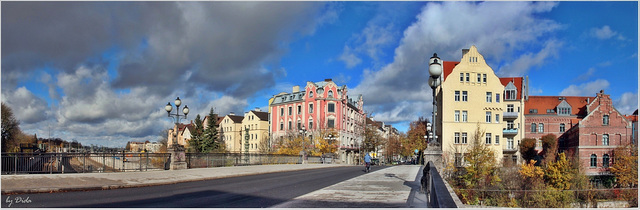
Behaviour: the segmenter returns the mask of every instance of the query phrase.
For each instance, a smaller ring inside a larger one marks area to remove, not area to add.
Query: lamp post
[[[430,57],[429,64],[429,71],[430,77],[428,81],[429,85],[432,89],[433,102],[432,123],[432,129],[433,135],[429,143],[432,144],[432,143],[439,144],[436,131],[436,123],[437,107],[436,88],[440,86],[441,82],[440,77],[442,73],[442,62],[435,52],[431,58]]]
[[[165,107],[169,117],[175,120],[174,123],[174,128],[173,139],[172,144],[169,149],[171,153],[171,160],[170,169],[173,170],[182,169],[186,169],[187,167],[185,160],[184,146],[177,143],[178,124],[179,124],[181,116],[185,120],[189,112],[189,108],[186,104],[182,110],[183,114],[182,116],[179,112],[182,102],[178,96],[174,102],[176,107],[176,113],[174,114],[171,113],[173,107],[169,101]]]
[[[301,151],[303,159],[302,158],[302,163],[305,163],[307,159],[307,148],[305,138],[307,130],[306,130],[304,125],[303,124],[299,130],[299,132],[302,136],[302,140],[303,150]]]

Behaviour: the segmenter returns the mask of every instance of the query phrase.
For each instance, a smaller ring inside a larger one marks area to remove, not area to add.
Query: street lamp
[[[175,148],[181,146],[177,144],[177,132],[178,125],[180,121],[180,118],[186,119],[187,116],[189,112],[189,108],[186,104],[182,110],[182,111],[184,115],[181,115],[178,111],[182,103],[179,97],[178,96],[174,102],[176,107],[176,113],[174,114],[171,113],[173,107],[169,101],[165,107],[166,112],[167,111],[169,117],[174,119],[176,127],[175,128],[173,136],[174,136],[173,141],[172,147]]]
[[[429,85],[432,89],[433,102],[432,123],[432,127],[433,137],[429,143],[438,143],[437,139],[436,130],[436,117],[437,113],[436,104],[437,100],[436,95],[436,88],[440,86],[441,80],[440,82],[440,77],[442,73],[442,62],[435,52],[431,58],[430,57],[429,64],[429,71],[430,77],[428,81]]]
[[[306,159],[307,153],[307,148],[305,138],[307,130],[306,130],[304,125],[302,125],[299,129],[299,133],[301,134],[302,138],[303,147],[303,151],[301,151],[303,156],[303,163],[307,158]]]

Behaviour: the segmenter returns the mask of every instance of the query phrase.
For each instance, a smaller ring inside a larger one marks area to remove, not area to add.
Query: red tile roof
[[[456,66],[461,62],[449,61],[444,61],[443,64],[443,74],[444,76],[443,81],[445,81],[449,75],[450,74],[451,74],[455,66]]]
[[[507,77],[503,78],[499,78],[501,83],[505,87],[510,83],[508,82],[513,82],[514,85],[517,89],[517,100],[521,100],[522,98],[522,89],[523,77]]]
[[[561,103],[562,100],[559,100],[560,97],[563,97],[572,108],[571,115],[585,116],[587,114],[586,109],[587,102],[591,102],[596,98],[593,97],[567,96],[529,96],[529,100],[525,101],[525,107],[524,114],[527,115],[531,109],[537,109],[537,114],[542,115],[547,114],[547,109],[555,109],[556,106]],[[548,113],[555,115],[558,113]]]
[[[637,122],[638,120],[638,115],[625,115],[625,116],[629,121],[633,122]]]

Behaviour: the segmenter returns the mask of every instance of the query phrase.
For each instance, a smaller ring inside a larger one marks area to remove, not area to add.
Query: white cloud
[[[595,73],[596,69],[594,68],[589,68],[586,72],[580,75],[575,78],[576,81],[583,81],[587,80]]]
[[[35,95],[25,87],[23,86],[12,91],[3,89],[2,96],[2,102],[6,103],[12,110],[14,115],[20,122],[24,124],[35,123],[45,120],[49,112],[48,109],[47,102],[40,98]]]
[[[593,96],[601,90],[604,90],[608,88],[610,84],[607,80],[602,79],[598,79],[598,80],[578,85],[571,85],[560,92],[559,95],[564,96]]]
[[[350,47],[346,46],[345,45],[343,52],[339,57],[338,60],[339,60],[343,61],[346,65],[347,68],[352,68],[361,63],[362,61],[361,59],[356,56]]]
[[[533,67],[544,65],[545,61],[551,58],[557,58],[559,50],[563,45],[563,43],[556,40],[548,40],[545,44],[543,49],[536,53],[527,53],[523,54],[514,61],[509,64],[503,66],[498,70],[497,75],[510,77],[517,76],[522,76]]]
[[[601,28],[592,28],[590,31],[591,36],[595,37],[595,38],[603,40],[612,38],[613,37],[619,34],[618,33],[618,32],[611,30],[610,26],[606,25]],[[617,38],[620,40],[624,40],[625,38],[621,35],[620,34]]]
[[[637,108],[638,110],[638,95],[637,93],[629,92],[625,92],[619,99],[615,100],[614,101],[614,107],[622,114],[629,115],[633,113]]]

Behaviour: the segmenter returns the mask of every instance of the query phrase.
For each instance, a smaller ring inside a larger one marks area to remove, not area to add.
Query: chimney
[[[332,81],[333,80],[329,78],[330,79],[326,79],[323,81],[328,82]]]
[[[230,112],[229,115],[231,116],[235,116],[235,113],[234,112]]]
[[[292,93],[295,93],[300,92],[300,86],[296,85],[297,86],[293,86],[293,90]]]
[[[469,49],[462,49],[462,56],[463,58],[465,54],[466,55],[469,51]]]
[[[260,112],[262,110],[258,107],[255,107],[254,111]]]

